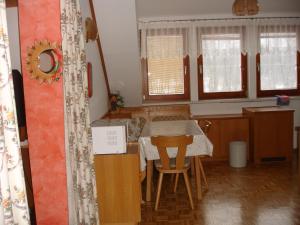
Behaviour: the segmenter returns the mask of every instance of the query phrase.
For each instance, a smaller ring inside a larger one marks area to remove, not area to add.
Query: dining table
[[[151,144],[151,137],[156,136],[170,136],[189,135],[193,135],[193,143],[187,146],[186,157],[194,157],[195,167],[195,174],[197,198],[198,200],[202,199],[201,178],[199,160],[198,158],[201,156],[212,156],[213,152],[213,145],[201,129],[198,124],[196,120],[176,120],[172,121],[150,121],[146,123],[144,127],[138,140],[140,147],[140,155],[141,169],[142,171],[146,169],[146,201],[151,201],[151,195],[153,168],[153,160],[159,160],[160,158],[157,148]],[[176,149],[168,148],[167,151],[170,158],[175,158],[177,153]]]

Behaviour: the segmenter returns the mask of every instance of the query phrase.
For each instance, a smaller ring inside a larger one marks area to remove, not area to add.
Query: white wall
[[[213,15],[214,18],[221,18],[225,16],[233,17],[232,13],[231,13],[234,0],[162,0],[136,0],[137,14],[138,18],[161,17],[210,17]],[[275,15],[300,15],[300,0],[258,0],[260,8],[260,12],[258,16],[270,14]]]
[[[7,8],[6,12],[7,14],[7,19],[8,31],[9,39],[10,53],[11,59],[12,69],[16,69],[20,71],[21,72],[20,52],[19,38],[19,34],[18,15],[18,11],[17,7],[10,7],[12,8]]]
[[[104,57],[110,85],[112,91],[118,90],[124,98],[125,104],[128,106],[134,106],[142,104],[142,94],[139,56],[138,41],[138,36],[136,20],[136,15],[135,0],[124,0],[120,1],[116,0],[94,0],[94,4],[101,41],[103,48]]]
[[[106,85],[104,76],[100,60],[100,56],[98,50],[96,41],[89,41],[86,45],[87,62],[91,62],[92,66],[93,90],[93,96],[89,99],[90,117],[91,121],[98,119],[105,114],[108,110],[109,103],[108,102],[108,97]],[[88,0],[80,0],[80,2],[83,18],[83,24],[85,24],[85,17],[91,17],[89,2]]]

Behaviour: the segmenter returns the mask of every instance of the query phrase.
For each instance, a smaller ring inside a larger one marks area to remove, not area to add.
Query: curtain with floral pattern
[[[7,27],[5,0],[0,0],[0,225],[10,225],[14,224],[23,225],[30,225],[29,212],[26,193],[23,168],[21,155],[17,121],[15,105],[13,84],[12,79],[9,48]]]
[[[86,56],[84,48],[84,40],[82,18],[80,7],[79,0],[61,0],[61,27],[62,37],[63,65],[64,89],[65,113],[65,143],[67,167],[68,196],[69,216],[69,224],[80,225],[94,225],[99,224],[96,196],[95,173],[93,163],[93,156],[91,142],[91,132],[88,103],[88,96],[87,69]]]

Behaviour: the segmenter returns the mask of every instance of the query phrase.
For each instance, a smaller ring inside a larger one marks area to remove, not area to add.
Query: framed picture
[[[88,86],[88,96],[91,97],[92,97],[93,91],[92,75],[92,65],[89,61],[87,64],[87,70]]]

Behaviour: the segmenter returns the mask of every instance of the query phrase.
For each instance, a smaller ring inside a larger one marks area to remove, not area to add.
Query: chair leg
[[[200,156],[195,156],[195,179],[196,189],[197,199],[200,200],[202,199],[202,192],[201,179],[201,175],[199,163],[198,157]]]
[[[186,171],[184,172],[183,173],[185,182],[189,198],[190,202],[191,208],[194,209],[194,206],[192,196],[191,189],[188,176],[187,173],[187,171]]]
[[[170,178],[170,182],[173,183],[175,174],[173,173],[172,173]]]
[[[206,177],[204,170],[203,165],[199,156],[199,163],[201,175],[204,181],[205,187],[208,191],[208,185]]]
[[[146,177],[147,181],[146,179],[147,184],[146,191],[146,201],[151,201],[151,193],[152,195],[151,191],[155,189],[152,189],[153,179],[152,180],[153,174],[153,160],[147,160]]]
[[[179,177],[179,173],[176,173],[175,183],[174,188],[174,193],[176,193],[178,182]],[[172,173],[172,175],[173,175],[173,174]]]
[[[194,176],[195,174],[195,157],[191,157],[191,176]]]
[[[157,189],[157,193],[155,207],[155,212],[158,208],[159,201],[160,199],[161,189],[163,177],[163,173],[160,172],[159,175],[158,185]]]

